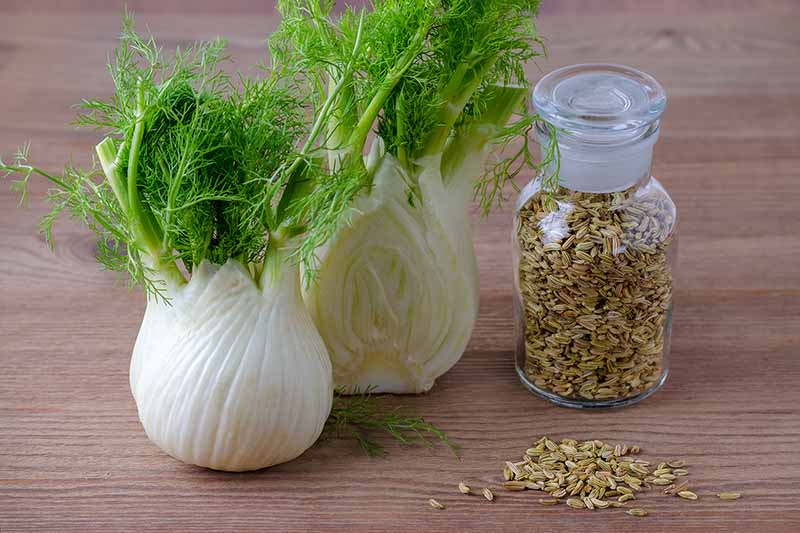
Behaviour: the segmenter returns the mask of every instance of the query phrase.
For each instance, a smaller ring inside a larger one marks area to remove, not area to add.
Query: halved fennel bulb
[[[373,387],[376,392],[413,393],[428,391],[438,377],[447,371],[459,360],[467,345],[477,317],[479,293],[477,269],[472,243],[468,206],[474,176],[480,169],[484,154],[480,150],[463,165],[456,174],[469,170],[468,175],[441,176],[441,156],[431,156],[416,162],[418,194],[412,195],[407,184],[412,182],[403,167],[388,153],[378,161],[372,188],[358,197],[334,237],[319,250],[320,266],[316,282],[306,289],[304,297],[332,359],[335,384],[349,392]]]
[[[253,470],[292,460],[301,454],[316,441],[330,412],[333,393],[330,362],[324,345],[302,301],[298,267],[287,264],[280,266],[279,278],[261,290],[238,261],[230,259],[221,268],[205,261],[197,268],[188,284],[179,288],[168,288],[169,303],[150,298],[131,361],[130,382],[141,422],[149,438],[163,450],[181,461],[218,470],[235,471]]]

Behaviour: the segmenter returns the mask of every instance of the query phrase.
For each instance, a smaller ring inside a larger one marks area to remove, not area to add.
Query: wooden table
[[[97,271],[91,234],[67,221],[58,225],[56,253],[50,253],[36,230],[45,184],[34,184],[30,210],[21,210],[5,184],[0,191],[0,531],[408,530],[601,531],[800,530],[800,120],[800,5],[795,1],[712,1],[553,0],[545,6],[539,27],[548,38],[552,55],[530,71],[532,81],[555,67],[576,62],[611,61],[637,66],[657,76],[671,98],[655,157],[655,171],[672,193],[680,211],[680,254],[670,378],[663,390],[636,407],[600,412],[583,412],[555,407],[529,394],[518,382],[512,363],[513,329],[508,210],[477,223],[476,244],[482,283],[480,318],[464,359],[426,396],[388,400],[412,407],[443,428],[464,447],[460,461],[443,449],[404,449],[389,443],[390,459],[369,460],[351,442],[321,442],[296,461],[260,472],[237,475],[213,472],[177,463],[153,446],[142,432],[128,385],[129,356],[144,306],[142,294],[115,285],[115,275]],[[98,135],[70,127],[73,102],[111,92],[104,62],[118,31],[118,11],[90,0],[71,2],[3,0],[0,12],[0,153],[7,156],[23,141],[32,140],[32,157],[45,167],[55,169],[71,155],[86,164]],[[536,493],[499,493],[495,503],[457,493],[458,481],[497,488],[503,459],[517,458],[530,442],[542,435],[638,442],[651,457],[683,457],[691,463],[691,485],[702,497],[692,503],[650,492],[640,502],[651,516],[637,519],[617,510],[590,512],[538,505]],[[256,0],[201,1],[140,0],[129,3],[168,48],[195,38],[227,35],[240,66],[251,65],[263,56],[262,40],[277,19]],[[744,493],[742,500],[721,503],[714,494],[727,489]],[[443,512],[428,507],[430,496],[448,505]]]

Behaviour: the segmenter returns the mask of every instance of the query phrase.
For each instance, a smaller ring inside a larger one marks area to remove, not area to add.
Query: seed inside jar
[[[672,239],[675,219],[674,204],[655,181],[645,186],[607,194],[577,192],[562,188],[554,195],[556,208],[545,195],[533,195],[520,211],[516,231],[519,250],[519,318],[524,331],[524,346],[521,365],[525,375],[536,387],[563,397],[584,401],[607,401],[632,397],[651,389],[660,379],[664,369],[662,359],[669,330],[672,289],[672,277],[668,253]]]

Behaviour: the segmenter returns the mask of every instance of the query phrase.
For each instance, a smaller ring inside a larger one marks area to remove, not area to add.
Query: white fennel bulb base
[[[279,266],[279,274],[261,290],[238,261],[231,259],[222,268],[203,261],[185,286],[167,291],[170,303],[150,298],[132,356],[130,380],[140,419],[149,438],[168,454],[184,462],[218,470],[235,471],[255,470],[291,460],[300,455],[318,439],[330,411],[333,393],[330,362],[325,347],[302,302],[298,266],[286,264]]]
[[[452,176],[442,179],[440,156],[417,161],[419,194],[410,197],[406,172],[393,156],[386,154],[378,161],[372,189],[356,199],[348,215],[333,238],[319,251],[320,265],[317,279],[303,295],[332,359],[335,384],[349,392],[371,388],[376,392],[395,393],[418,393],[428,391],[437,379],[459,360],[468,343],[478,312],[478,278],[468,211],[473,176]],[[478,167],[484,156],[480,151],[468,163]]]

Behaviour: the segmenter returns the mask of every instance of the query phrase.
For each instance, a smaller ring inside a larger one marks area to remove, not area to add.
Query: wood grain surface
[[[655,157],[655,172],[672,193],[680,212],[680,252],[670,378],[661,392],[633,408],[586,413],[555,407],[531,395],[519,384],[513,368],[512,279],[510,268],[510,214],[507,208],[476,224],[476,248],[481,276],[481,309],[474,336],[461,362],[426,396],[388,399],[387,403],[408,405],[445,429],[464,448],[459,461],[443,449],[404,449],[389,442],[389,460],[368,460],[351,442],[321,442],[294,462],[250,474],[225,474],[187,466],[170,459],[147,440],[139,424],[128,384],[129,356],[145,304],[141,294],[115,285],[115,275],[97,271],[91,234],[65,220],[57,226],[57,250],[50,254],[37,230],[45,184],[35,183],[30,209],[22,211],[4,183],[0,188],[0,531],[248,531],[252,530],[451,531],[799,531],[800,523],[800,171],[800,4],[796,1],[722,1],[546,0],[540,24],[552,54],[530,70],[531,80],[556,67],[576,62],[609,61],[633,65],[654,74],[665,86],[670,99]],[[72,155],[77,163],[87,163],[98,135],[71,127],[72,105],[87,96],[107,96],[112,88],[104,67],[118,30],[118,2],[3,0],[0,4],[0,154],[9,155],[21,141],[32,140],[32,158],[54,170]],[[494,503],[457,493],[459,480],[477,487],[498,487],[502,460],[516,458],[531,441],[541,435],[639,442],[648,457],[687,458],[699,501],[683,501],[651,492],[640,500],[651,516],[635,519],[618,510],[590,512],[538,505],[536,493],[502,493]],[[130,4],[167,47],[220,34],[228,36],[238,65],[245,68],[264,57],[263,38],[276,21],[270,2],[133,0]],[[745,495],[736,502],[720,502],[714,493],[737,490]],[[431,496],[448,506],[441,512],[427,506]]]

